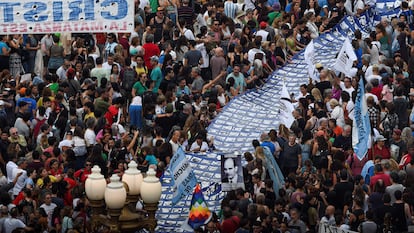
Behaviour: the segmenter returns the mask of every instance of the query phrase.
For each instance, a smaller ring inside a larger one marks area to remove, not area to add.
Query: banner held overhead
[[[134,25],[134,2],[126,0],[89,0],[45,1],[23,0],[19,1],[5,0],[0,2],[0,34],[24,33],[31,34],[39,34],[59,32],[85,33],[110,31],[121,32],[129,32],[133,31]]]

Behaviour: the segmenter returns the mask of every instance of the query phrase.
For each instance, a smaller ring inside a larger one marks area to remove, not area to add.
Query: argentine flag
[[[355,103],[354,111],[355,117],[353,124],[352,133],[352,145],[357,156],[361,161],[367,153],[370,143],[371,133],[371,129],[368,111],[365,94],[364,84],[362,79],[360,79],[359,82],[357,95]]]

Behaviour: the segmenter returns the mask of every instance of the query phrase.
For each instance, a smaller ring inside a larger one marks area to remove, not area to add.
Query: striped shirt
[[[238,9],[236,4],[231,1],[226,1],[224,4],[224,14],[228,17],[234,19],[235,19],[236,14],[237,10]]]

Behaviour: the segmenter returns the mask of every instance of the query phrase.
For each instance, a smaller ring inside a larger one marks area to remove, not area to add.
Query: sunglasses
[[[87,164],[84,165],[88,167],[89,167],[93,165],[91,163],[87,163]]]

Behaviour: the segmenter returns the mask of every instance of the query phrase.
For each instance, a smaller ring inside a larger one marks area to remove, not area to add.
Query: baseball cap
[[[318,63],[315,65],[316,69],[318,69],[323,68],[323,64],[322,63]]]
[[[402,132],[400,129],[394,129],[393,131],[395,134],[400,136]]]
[[[265,21],[261,21],[263,22],[260,22],[260,28],[261,28],[263,29],[267,27],[267,23]]]
[[[153,55],[150,59],[151,61],[155,61],[158,62],[159,61],[159,57],[154,55],[154,57]]]
[[[272,7],[274,11],[280,11],[281,10],[281,6],[279,2],[275,2],[277,3],[274,3]]]
[[[376,141],[386,141],[387,139],[382,135],[380,135],[376,137]]]

